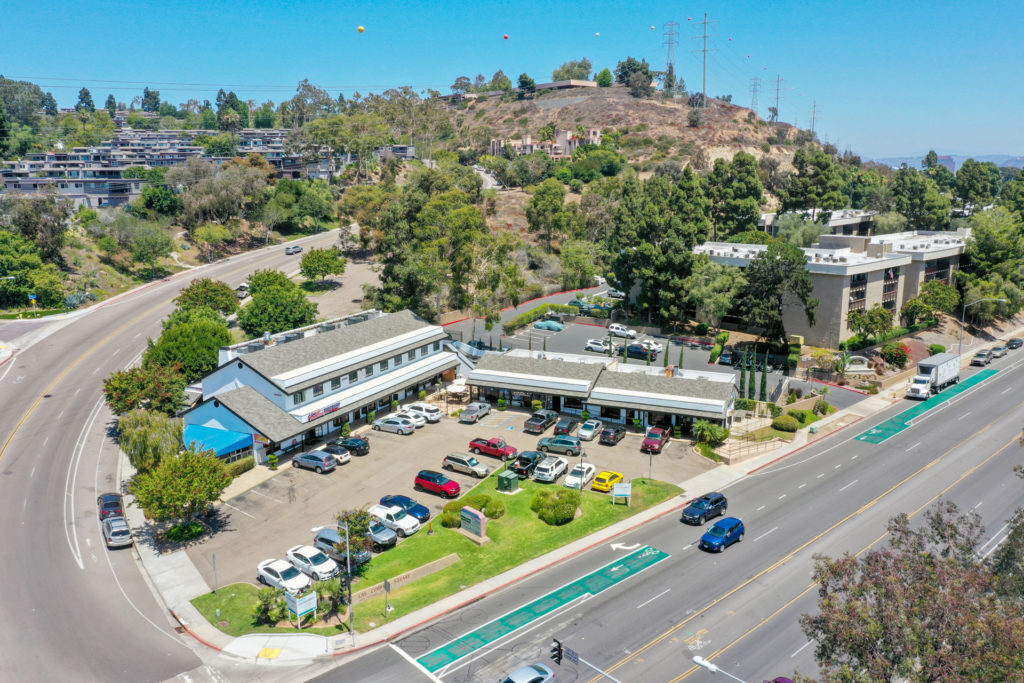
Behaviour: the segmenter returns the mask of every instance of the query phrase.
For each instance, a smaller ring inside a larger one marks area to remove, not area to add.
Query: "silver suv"
[[[337,466],[338,462],[334,455],[323,451],[313,451],[299,454],[293,457],[292,462],[293,467],[300,467],[313,470],[319,474],[320,473],[333,471]]]
[[[482,464],[474,457],[470,455],[459,453],[451,453],[444,457],[442,464],[443,468],[449,471],[456,471],[471,475],[477,478],[485,478],[490,472],[490,468]]]

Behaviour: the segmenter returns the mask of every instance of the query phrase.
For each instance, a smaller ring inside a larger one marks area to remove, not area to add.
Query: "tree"
[[[208,278],[202,278],[193,281],[177,295],[174,301],[179,310],[189,310],[203,307],[207,307],[225,316],[231,315],[238,310],[238,299],[234,290],[225,282]]]
[[[297,290],[297,285],[285,274],[279,270],[259,269],[250,274],[247,281],[251,295],[254,297],[273,288],[282,288],[292,290]]]
[[[970,217],[971,234],[965,249],[968,262],[965,267],[969,274],[984,279],[995,273],[999,274],[1002,278],[1018,280],[1020,270],[1024,265],[1024,233],[1019,219],[1002,205]]]
[[[596,80],[598,87],[610,87],[614,81],[613,73],[608,68],[604,68],[596,75]]]
[[[159,111],[161,102],[159,91],[151,90],[147,87],[145,87],[143,93],[141,105],[142,110],[146,112],[156,113]]]
[[[280,287],[273,287],[258,293],[254,292],[250,303],[242,309],[238,316],[239,326],[248,334],[253,337],[261,335],[266,332],[273,334],[311,324],[315,321],[318,309],[317,305],[306,298],[303,292],[296,288],[288,289]]]
[[[230,231],[224,226],[218,223],[207,223],[195,228],[192,232],[192,239],[199,245],[203,247],[207,261],[212,262],[216,256],[219,245],[230,240],[232,236]]]
[[[180,198],[170,189],[165,186],[146,185],[143,188],[141,196],[141,203],[144,208],[166,216],[175,216],[181,212],[182,208],[182,203]]]
[[[71,201],[58,195],[55,189],[49,187],[47,190],[29,195],[15,195],[0,199],[0,227],[12,230],[33,242],[43,260],[59,264],[63,263],[63,256],[61,252],[64,246],[68,223],[73,213],[73,205]]]
[[[271,104],[266,104],[253,113],[253,127],[259,129],[274,129],[276,122],[276,115]]]
[[[783,321],[783,310],[785,306],[798,305],[802,307],[809,325],[814,325],[818,300],[811,298],[813,283],[807,270],[805,253],[797,247],[777,240],[768,244],[766,249],[753,259],[746,271],[747,284],[739,303],[749,327],[760,328],[765,339],[782,341],[786,339]]]
[[[348,526],[348,541],[354,553],[370,550],[373,544],[370,535],[370,525],[374,519],[365,509],[349,509],[338,513],[337,518],[340,530]],[[338,548],[339,552],[346,552],[346,549],[342,543]]]
[[[738,384],[738,397],[743,399],[746,395],[746,369],[748,357],[747,351],[744,351],[740,365],[740,372]]]
[[[919,297],[924,304],[929,308],[929,317],[934,317],[937,312],[952,313],[960,303],[960,295],[955,286],[947,285],[940,280],[930,280],[921,285]]]
[[[900,311],[900,317],[903,321],[905,325],[909,327],[914,325],[920,320],[928,319],[933,313],[933,309],[922,301],[921,297],[914,297],[906,302]]]
[[[532,78],[525,72],[518,77],[518,90],[519,88],[521,98],[536,91],[536,84],[533,78]]]
[[[699,128],[703,123],[703,119],[702,110],[695,108],[689,111],[687,118],[687,125],[692,128]]]
[[[229,345],[233,341],[226,322],[204,319],[193,320],[165,329],[156,342],[149,340],[142,357],[143,368],[148,368],[158,365],[177,369],[187,381],[191,383],[207,375],[218,366],[219,351],[221,347]]]
[[[6,157],[10,143],[12,125],[4,104],[0,99],[0,158]]]
[[[796,172],[790,176],[788,187],[783,193],[782,211],[809,210],[814,219],[825,222],[830,214],[825,212],[846,207],[848,199],[842,192],[843,183],[838,168],[833,161],[832,156],[819,147],[805,146],[796,151],[793,161]]]
[[[147,223],[139,226],[132,240],[132,255],[135,260],[149,265],[151,278],[155,271],[155,264],[158,259],[168,256],[173,249],[173,238],[161,226]]]
[[[653,75],[650,70],[650,66],[645,59],[639,61],[632,57],[627,57],[626,60],[618,62],[614,73],[616,82],[628,86],[630,85],[630,79],[633,74],[639,73],[646,77],[648,84],[653,80]]]
[[[566,193],[565,186],[555,178],[548,178],[536,190],[526,206],[526,216],[531,232],[541,233],[545,242],[547,249],[550,253],[553,239],[559,234],[560,229],[564,224],[563,214]]]
[[[300,273],[309,280],[316,279],[325,280],[328,275],[340,275],[345,272],[346,260],[337,248],[332,247],[325,249],[314,248],[303,255],[300,265]]]
[[[492,78],[488,85],[488,90],[493,91],[503,91],[507,92],[512,90],[512,83],[508,76],[507,77],[500,68],[492,77]]]
[[[212,502],[216,501],[231,481],[231,477],[212,451],[200,451],[193,442],[176,456],[163,459],[155,469],[136,476],[128,488],[136,498],[136,504],[158,521],[191,521],[204,513]]]
[[[628,86],[631,95],[636,98],[650,97],[654,91],[653,85],[648,75],[641,72],[634,72],[629,77]]]
[[[688,301],[706,319],[713,329],[717,331],[722,319],[734,306],[739,294],[743,291],[747,282],[741,268],[714,263],[704,254],[694,261],[692,274],[684,280],[682,289],[687,295]]]
[[[990,162],[977,162],[973,159],[967,159],[956,174],[956,183],[954,194],[962,211],[967,212],[978,213],[984,207],[990,204],[998,193],[1001,185],[1001,177],[997,166]]]
[[[41,105],[47,116],[56,116],[58,112],[58,108],[56,100],[51,92],[46,92],[42,99]],[[110,116],[113,116],[112,111]],[[110,98],[108,95],[108,101]]]
[[[459,94],[468,92],[472,86],[472,82],[467,76],[458,76],[450,88],[453,93]]]
[[[592,286],[597,269],[594,257],[594,244],[581,240],[571,240],[563,243],[560,250],[562,276],[562,286],[564,290],[578,289]]]
[[[767,358],[764,365],[762,368],[759,392],[759,400],[762,402],[768,402],[767,380],[768,368]]]
[[[552,81],[577,80],[589,80],[593,65],[586,57],[579,60],[575,60],[564,63],[557,69],[552,72]]]
[[[137,367],[113,373],[104,380],[104,393],[105,401],[114,413],[119,414],[138,408],[147,408],[173,416],[183,405],[186,382],[183,376],[174,368],[160,365],[143,369]]]
[[[707,180],[708,194],[712,202],[711,216],[714,227],[712,239],[725,238],[732,234],[756,228],[760,213],[760,207],[763,196],[763,188],[757,173],[757,162],[753,156],[744,152],[738,152],[731,162],[717,158]]]
[[[897,172],[891,185],[894,209],[907,218],[912,228],[918,229],[944,230],[949,224],[951,207],[949,199],[940,193],[934,182],[916,170],[904,164]]]
[[[808,220],[798,213],[785,213],[780,216],[777,225],[777,237],[799,247],[808,247],[817,242],[822,233],[827,232],[827,226],[819,222]]]
[[[83,87],[78,94],[78,101],[75,107],[76,111],[90,113],[94,111],[95,107],[90,91],[86,88]]]
[[[125,453],[134,468],[139,472],[150,471],[159,465],[165,458],[177,455],[183,447],[183,424],[181,419],[170,417],[158,412],[136,409],[121,415],[118,421],[118,440],[120,447]]]

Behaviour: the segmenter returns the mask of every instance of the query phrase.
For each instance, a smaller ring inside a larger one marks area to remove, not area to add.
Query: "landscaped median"
[[[444,528],[436,517],[428,529],[423,529],[394,548],[374,557],[353,587],[354,593],[370,588],[386,580],[392,580],[454,553],[460,559],[437,571],[392,590],[389,601],[394,610],[387,612],[384,597],[375,597],[355,605],[354,616],[356,632],[364,632],[456,593],[464,589],[613,524],[681,493],[681,488],[671,484],[647,479],[633,479],[631,505],[612,504],[610,495],[589,491],[581,492],[580,511],[572,521],[560,526],[548,526],[530,507],[537,491],[560,486],[526,480],[520,482],[520,492],[510,495],[497,492],[497,474],[492,474],[463,497],[483,494],[504,502],[508,511],[501,517],[487,522],[488,543],[479,546],[457,530]],[[295,633],[295,628],[255,625],[252,615],[258,589],[250,584],[235,584],[192,600],[193,605],[213,625],[232,636],[250,633]],[[335,635],[344,630],[338,617],[338,625],[302,630],[323,635]]]

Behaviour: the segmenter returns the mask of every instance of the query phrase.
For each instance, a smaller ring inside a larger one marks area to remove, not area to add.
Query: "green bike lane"
[[[947,389],[882,422],[854,437],[857,440],[877,445],[882,443],[910,427],[915,419],[979,385],[999,372],[999,370],[985,369]]]
[[[595,596],[642,572],[669,557],[669,554],[650,546],[645,546],[593,572],[573,581],[466,634],[418,658],[418,662],[431,673],[436,672],[490,644],[495,642],[577,600],[586,596]]]

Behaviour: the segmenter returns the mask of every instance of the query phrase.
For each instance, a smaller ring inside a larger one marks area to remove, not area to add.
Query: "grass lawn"
[[[194,599],[192,603],[210,623],[228,635],[237,636],[252,633],[298,633],[294,627],[277,628],[269,625],[254,625],[252,618],[252,611],[259,588],[249,583],[236,583],[221,588],[215,593],[210,593]],[[347,632],[347,628],[339,622],[338,626],[312,628],[303,627],[302,632],[329,636]],[[220,609],[220,617],[217,616],[217,609]]]
[[[769,425],[739,436],[737,438],[745,440],[758,442],[767,441],[774,438],[781,438],[790,442],[795,437],[795,433],[782,431],[773,428]]]

